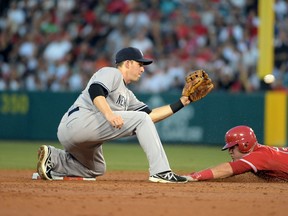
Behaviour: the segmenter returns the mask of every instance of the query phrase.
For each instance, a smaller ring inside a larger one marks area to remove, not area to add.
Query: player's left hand
[[[186,106],[192,102],[190,100],[189,97],[186,96],[182,96],[180,99],[183,105]]]
[[[192,177],[192,175],[193,173],[190,174],[182,176],[185,177],[188,181],[193,182],[198,181],[198,179]]]
[[[189,101],[194,102],[201,99],[207,95],[214,87],[214,86],[211,80],[208,75],[204,70],[200,69],[199,70],[193,71],[188,75],[185,78],[185,83],[184,87],[182,91],[182,96],[186,96],[191,100]]]

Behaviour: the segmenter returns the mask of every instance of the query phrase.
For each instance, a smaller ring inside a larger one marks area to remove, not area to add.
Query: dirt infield
[[[99,177],[96,181],[54,181],[32,180],[31,178],[33,171],[6,171],[0,170],[0,215],[7,216],[27,215],[31,216],[56,215],[81,215],[86,216],[90,215],[103,216],[128,216],[132,215],[141,216],[153,215],[158,216],[178,216],[182,215],[213,216],[253,215],[260,216],[287,216],[288,196],[288,183],[266,182],[255,177],[251,174],[247,174],[219,181],[211,182],[198,182],[183,184],[163,184],[151,183],[147,181],[148,173],[140,172],[108,172],[103,177]]]

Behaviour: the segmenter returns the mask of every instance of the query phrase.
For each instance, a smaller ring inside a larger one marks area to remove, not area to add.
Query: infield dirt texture
[[[32,216],[59,215],[64,216],[68,215],[99,216],[128,216],[132,215],[139,216],[182,216],[186,215],[203,216],[239,216],[286,216],[288,203],[288,184],[280,182],[266,182],[258,178],[251,174],[246,174],[219,181],[207,182],[196,182],[184,184],[161,184],[148,182],[147,172],[122,171],[117,171],[107,172],[103,177],[99,177],[96,181],[54,181],[32,180],[31,177],[34,170],[19,171],[7,170],[0,170],[0,202],[1,216]]]

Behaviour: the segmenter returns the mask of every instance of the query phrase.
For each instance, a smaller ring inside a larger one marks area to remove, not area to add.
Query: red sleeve
[[[240,174],[253,170],[251,166],[247,163],[245,161],[244,163],[241,159],[236,161],[230,162],[229,163],[232,168],[233,172],[234,175],[236,175]]]

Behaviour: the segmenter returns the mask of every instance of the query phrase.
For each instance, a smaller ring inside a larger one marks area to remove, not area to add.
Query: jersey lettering
[[[123,107],[126,107],[126,102],[127,104],[125,97],[123,95],[119,95],[118,100],[117,98],[116,104],[117,104]]]

